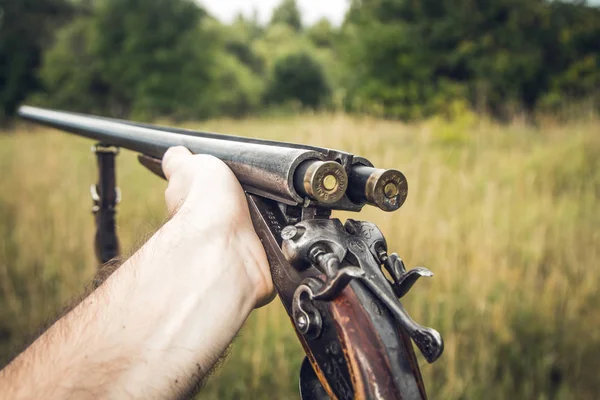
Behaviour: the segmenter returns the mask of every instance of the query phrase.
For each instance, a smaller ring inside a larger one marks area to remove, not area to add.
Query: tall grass
[[[572,399],[593,399],[600,390],[600,269],[597,262],[600,255],[600,139],[597,119],[590,118],[566,125],[541,124],[535,128],[517,123],[504,127],[478,120],[436,121],[413,125],[339,115],[314,115],[280,119],[218,120],[192,125],[198,128],[338,148],[368,157],[376,166],[401,168],[409,180],[409,197],[403,209],[391,215],[370,208],[352,217],[376,222],[387,236],[390,249],[399,253],[410,267],[425,265],[437,274],[431,281],[420,282],[405,299],[406,308],[418,322],[438,328],[446,340],[445,354],[433,366],[420,362],[431,398],[456,399]],[[88,185],[95,181],[95,161],[88,149],[93,142],[56,132],[24,126],[15,133],[0,136],[0,364],[8,359],[9,353],[90,279],[95,269],[92,242],[93,230]],[[283,309],[277,301],[253,314],[233,346],[230,355],[199,397],[207,399],[248,398],[297,398],[297,374],[303,354]],[[124,250],[132,247],[141,236],[157,228],[164,216],[163,195],[164,183],[138,166],[134,155],[124,150],[118,159],[118,180],[124,196],[117,215]]]

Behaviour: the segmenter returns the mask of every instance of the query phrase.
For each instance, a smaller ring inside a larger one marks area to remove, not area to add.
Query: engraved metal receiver
[[[295,222],[276,204],[249,194],[248,199],[255,226],[267,252],[275,285],[307,354],[300,373],[300,390],[302,400],[334,398],[343,399],[426,399],[425,390],[411,343],[411,339],[429,363],[435,361],[443,352],[443,341],[437,330],[419,325],[413,320],[399,301],[413,286],[420,277],[434,275],[426,268],[417,268],[407,271],[401,259],[395,254],[388,254],[387,244],[380,230],[373,223],[349,220],[343,225],[339,219],[330,219],[327,212],[311,211],[312,217]],[[388,272],[393,280],[386,279],[382,267]]]

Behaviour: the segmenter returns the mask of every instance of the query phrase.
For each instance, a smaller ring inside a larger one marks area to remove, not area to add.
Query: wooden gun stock
[[[317,356],[323,353],[320,344],[302,341],[302,335],[298,332],[314,371],[330,397],[342,400],[351,399],[427,399],[425,389],[411,340],[401,327],[395,325],[389,313],[361,287],[357,284],[350,284],[339,296],[328,305],[328,311],[335,322],[333,327],[335,338],[323,352],[327,355],[338,358],[338,364],[344,363],[348,373],[348,381],[342,382],[331,373],[330,360],[321,360],[322,366],[317,360]],[[371,310],[366,309],[363,296],[369,298]]]

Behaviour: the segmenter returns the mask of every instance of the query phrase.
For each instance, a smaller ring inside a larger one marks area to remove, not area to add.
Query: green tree
[[[532,111],[551,87],[563,87],[564,80],[555,77],[573,75],[584,77],[576,80],[583,83],[578,89],[571,85],[567,85],[581,97],[597,92],[598,50],[597,29],[599,18],[598,9],[577,3],[550,2],[543,0],[495,0],[480,2],[469,0],[354,0],[342,30],[348,43],[343,46],[347,67],[348,105],[354,109],[379,109],[384,115],[405,118],[420,117],[443,111],[456,100],[469,102],[472,107],[503,117],[521,110]]]
[[[307,34],[309,38],[315,46],[320,47],[332,47],[334,40],[334,31],[332,26],[328,19],[322,18],[316,23],[308,29]]]
[[[47,104],[85,112],[96,112],[113,116],[146,119],[158,116],[168,116],[176,118],[196,118],[209,116],[215,112],[216,106],[211,100],[207,88],[211,87],[216,72],[214,34],[205,28],[206,13],[191,0],[104,0],[94,4],[88,16],[77,19],[60,33],[54,46],[48,50],[41,73],[46,89],[42,99]]]
[[[42,105],[71,111],[101,114],[108,113],[109,107],[110,82],[103,79],[98,60],[92,52],[91,46],[94,36],[93,26],[91,17],[81,17],[76,19],[57,33],[54,45],[45,53],[43,67],[40,72],[40,77],[44,85],[44,91],[36,95],[32,100]]]
[[[329,93],[329,87],[326,81],[325,75],[321,66],[315,59],[305,52],[299,52],[290,54],[279,59],[275,63],[272,76],[267,93],[267,100],[271,103],[283,103],[287,101],[294,100],[298,101],[304,106],[314,108],[321,106]]]
[[[42,57],[42,49],[48,44],[54,30],[58,25],[69,17],[73,10],[67,0],[0,0],[0,122],[13,115],[19,104],[31,93],[41,87],[35,71],[40,65]]]
[[[301,16],[295,0],[282,0],[279,6],[274,9],[271,19],[271,26],[279,23],[287,25],[291,27],[296,31],[300,31],[302,28]]]
[[[264,72],[265,65],[264,61],[256,52],[253,46],[253,42],[263,34],[262,29],[256,20],[246,20],[243,16],[239,16],[233,24],[227,26],[222,25],[215,21],[218,25],[219,35],[221,39],[219,46],[225,49],[225,51],[235,56],[238,60],[249,68],[255,73],[259,74]]]
[[[346,41],[340,51],[344,56],[347,67],[345,85],[348,91],[346,105],[352,110],[372,113],[383,116],[407,119],[418,118],[444,111],[446,106],[461,98],[464,88],[448,79],[436,76],[436,63],[441,55],[426,46],[424,35],[417,34],[417,30],[409,18],[405,18],[404,6],[410,8],[404,1],[382,0],[367,2],[355,3],[354,7],[360,7],[361,13],[356,10],[348,14],[353,20],[344,27],[343,34]]]
[[[600,8],[592,8],[579,5],[557,2],[552,4],[551,22],[553,31],[556,32],[551,43],[547,47],[552,50],[547,52],[545,62],[550,71],[548,90],[541,100],[541,106],[546,110],[554,110],[565,107],[569,103],[575,102],[579,99],[591,100],[596,109],[600,109],[600,40]]]
[[[204,90],[211,80],[213,46],[211,37],[206,36],[200,26],[206,13],[191,0],[106,0],[99,4],[95,14],[93,26],[95,36],[91,45],[104,81],[109,83],[111,114],[121,116],[131,114],[143,117],[157,115],[190,116],[205,116],[209,114],[208,94]]]
[[[264,86],[263,79],[257,75],[246,65],[234,56],[227,53],[219,53],[216,57],[216,70],[213,81],[210,88],[211,96],[214,103],[216,114],[236,117],[240,117],[256,111],[259,109],[264,91]]]

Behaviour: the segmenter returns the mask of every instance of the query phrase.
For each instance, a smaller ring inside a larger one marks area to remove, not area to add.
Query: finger
[[[176,146],[168,149],[165,153],[162,160],[162,168],[165,175],[168,180],[171,176],[186,159],[187,156],[191,156],[192,154],[188,149],[182,146]]]

